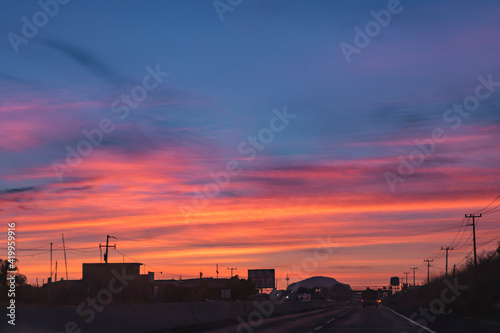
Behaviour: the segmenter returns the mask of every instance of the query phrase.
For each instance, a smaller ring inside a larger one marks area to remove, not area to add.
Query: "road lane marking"
[[[401,317],[418,326],[431,333],[438,333],[434,331],[412,320],[411,319],[404,316],[389,308],[382,306],[381,307],[388,310]]]
[[[350,312],[350,310],[347,311],[341,314],[336,317],[334,317],[327,321],[326,324],[328,324],[335,320],[336,319]],[[324,325],[321,325],[313,329],[313,331],[317,331],[323,329],[324,327]],[[312,333],[311,331],[307,333]],[[432,333],[437,333],[435,332],[434,332]]]

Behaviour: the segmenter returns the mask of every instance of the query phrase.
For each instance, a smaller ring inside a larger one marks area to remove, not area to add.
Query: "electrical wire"
[[[459,265],[465,260],[472,254],[473,250],[471,250],[461,261],[456,264],[457,266]]]
[[[137,260],[131,257],[116,249],[114,249],[115,251],[124,256],[138,263],[142,263],[145,267],[146,266],[150,267],[159,272],[163,272],[173,276],[178,276],[178,274],[175,274],[170,272],[166,272],[163,270],[159,268],[154,267],[150,265],[148,265]]]
[[[490,210],[486,212],[481,213],[487,215],[489,214],[492,214],[500,211],[500,205],[496,207],[495,210]]]
[[[499,236],[497,236],[490,240],[478,246],[477,248],[480,248],[486,245],[499,238],[500,238],[500,234]]]
[[[472,232],[467,239],[462,245],[463,246],[458,247],[455,249],[454,250],[458,251],[462,249],[466,246],[471,245],[467,243],[471,242],[470,241],[472,237]]]
[[[459,229],[456,235],[455,236],[454,240],[452,242],[449,246],[450,247],[452,247],[460,232],[460,231],[462,228],[465,222],[466,218],[464,217],[461,224]],[[465,229],[467,228],[467,226],[466,224],[464,231],[465,233]],[[463,238],[463,233],[462,236]]]
[[[500,198],[500,193],[492,202],[485,207],[473,213],[473,215],[480,213],[490,206],[497,200]]]

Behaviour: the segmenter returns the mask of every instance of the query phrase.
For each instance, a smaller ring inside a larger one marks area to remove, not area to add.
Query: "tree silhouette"
[[[8,260],[4,260],[0,259],[0,286],[7,286],[7,283],[8,271],[18,271],[17,266],[11,268],[11,264]],[[16,285],[21,286],[26,284],[26,276],[22,274],[16,273]],[[13,260],[16,261],[18,260]]]

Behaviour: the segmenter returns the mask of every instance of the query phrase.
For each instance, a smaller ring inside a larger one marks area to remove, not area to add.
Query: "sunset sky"
[[[247,269],[275,268],[279,287],[284,288],[287,273],[293,282],[315,275],[329,276],[353,286],[381,286],[415,266],[418,283],[428,277],[424,259],[434,259],[431,275],[444,274],[445,260],[441,246],[453,246],[448,265],[463,264],[472,249],[472,229],[463,216],[480,210],[500,195],[500,3],[496,1],[266,1],[119,1],[72,1],[62,4],[46,0],[45,12],[37,0],[4,3],[0,12],[0,90],[0,216],[4,224],[0,258],[6,258],[7,222],[16,222],[18,267],[31,284],[50,276],[49,245],[52,241],[59,277],[65,277],[61,233],[66,241],[69,279],[80,279],[82,262],[99,262],[99,243],[105,244],[107,234],[115,237],[116,250],[110,250],[110,262],[140,261],[159,278],[215,277],[218,263],[220,277],[230,277],[229,267],[238,267],[234,273],[246,278]],[[482,216],[477,225],[478,252],[496,249],[500,238],[500,211]],[[488,208],[499,206],[500,198]]]

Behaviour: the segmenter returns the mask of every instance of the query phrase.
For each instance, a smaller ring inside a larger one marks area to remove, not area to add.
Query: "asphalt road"
[[[431,331],[426,331],[417,326],[413,325],[406,319],[396,314],[389,309],[379,306],[378,308],[372,307],[362,308],[361,305],[350,305],[307,312],[276,317],[265,318],[261,319],[260,315],[250,316],[240,321],[240,324],[202,331],[208,333],[230,333],[234,332],[243,333],[274,333],[278,332],[295,333],[347,332],[351,333],[358,332],[410,333],[416,333],[419,329],[423,332],[433,332]]]

